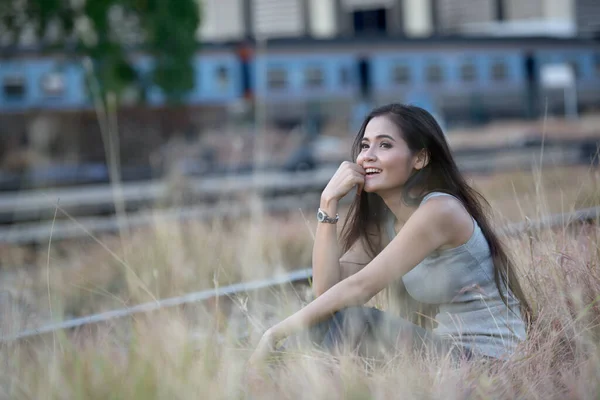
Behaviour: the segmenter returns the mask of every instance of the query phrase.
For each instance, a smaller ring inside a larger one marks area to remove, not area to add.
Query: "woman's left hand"
[[[267,330],[261,338],[257,347],[250,358],[248,363],[251,367],[256,368],[263,363],[269,354],[274,350],[275,342],[275,336],[271,330]]]
[[[265,376],[264,363],[269,354],[274,350],[275,341],[271,331],[267,331],[262,336],[257,347],[248,361],[245,376],[246,383],[252,392],[264,390]]]

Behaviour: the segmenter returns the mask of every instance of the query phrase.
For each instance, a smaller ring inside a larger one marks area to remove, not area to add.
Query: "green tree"
[[[197,48],[196,34],[200,21],[199,0],[0,0],[0,48],[4,48],[4,55],[8,54],[6,50],[17,47],[29,36],[44,52],[59,51],[78,56],[89,56],[93,62],[94,70],[103,92],[113,92],[120,96],[129,88],[137,90],[143,98],[149,86],[155,85],[162,89],[169,99],[175,100],[194,86],[192,58]],[[147,76],[140,75],[132,66],[131,54],[133,50],[140,50],[153,57],[154,67]]]

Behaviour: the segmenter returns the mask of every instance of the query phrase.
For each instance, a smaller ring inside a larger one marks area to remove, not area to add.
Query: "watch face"
[[[322,222],[323,221],[325,217],[324,213],[320,210],[319,210],[317,214],[317,217],[318,221]]]

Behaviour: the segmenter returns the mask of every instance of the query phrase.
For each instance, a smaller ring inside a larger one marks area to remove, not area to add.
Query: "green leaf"
[[[156,58],[156,68],[150,76],[151,81],[146,83],[161,88],[171,102],[181,98],[195,86],[192,60],[198,48],[196,34],[200,21],[200,11],[197,0],[87,0],[82,10],[74,10],[70,0],[26,0],[25,14],[29,24],[34,24],[39,38],[43,38],[51,21],[59,21],[64,34],[60,43],[48,43],[45,50],[74,49],[79,56],[89,56],[94,62],[95,72],[103,94],[112,91],[118,95],[126,88],[133,84],[138,85],[141,92],[145,89],[128,53],[127,43],[119,43],[110,33],[109,13],[113,7],[122,7],[127,13],[136,15],[139,22],[139,28],[147,40],[141,48]],[[23,27],[18,25],[16,2],[9,1],[0,1],[0,21],[17,36]],[[76,25],[75,18],[87,18],[97,41],[91,44],[83,42],[80,36],[76,45],[67,42],[68,38],[73,36]]]

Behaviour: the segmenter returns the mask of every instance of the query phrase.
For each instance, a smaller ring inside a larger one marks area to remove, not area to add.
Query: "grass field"
[[[214,287],[216,282],[221,285],[272,275],[276,271],[311,266],[312,236],[315,228],[314,211],[315,204],[301,210],[291,210],[288,216],[268,217],[258,222],[247,218],[232,224],[224,221],[175,223],[157,219],[150,227],[126,233],[122,238],[113,235],[99,237],[97,242],[88,238],[42,246],[35,252],[26,247],[7,247],[0,252],[0,263],[6,266],[0,288],[9,293],[34,314],[44,319],[49,317],[48,290],[52,300],[54,316],[76,317],[111,309]],[[509,173],[471,177],[472,184],[480,190],[489,201],[499,225],[529,219],[533,220],[552,213],[561,213],[600,204],[600,171],[596,168],[571,167],[567,168],[551,168],[538,172]],[[31,315],[28,325],[37,323]],[[10,267],[30,264],[29,268]]]
[[[124,323],[104,325],[94,332],[82,331],[76,338],[67,338],[61,334],[45,336],[44,340],[1,346],[2,362],[0,369],[0,398],[98,399],[229,398],[482,398],[598,398],[600,376],[598,324],[600,316],[600,254],[597,225],[505,239],[515,258],[537,316],[528,340],[512,358],[496,365],[474,363],[457,367],[438,360],[416,359],[401,353],[380,365],[351,356],[331,357],[312,351],[282,354],[270,370],[271,377],[251,394],[243,382],[246,361],[259,332],[268,326],[268,321],[285,317],[301,305],[297,295],[290,290],[271,293],[269,299],[233,298],[233,315],[252,321],[249,343],[238,343],[239,326],[216,304],[137,317]],[[315,225],[312,209],[294,210],[288,216],[239,221],[233,225],[220,222],[175,224],[158,221],[150,228],[133,232],[124,237],[98,237],[102,244],[88,240],[66,246],[58,243],[38,250],[34,256],[22,248],[3,248],[1,265],[22,265],[26,256],[31,267],[3,271],[2,288],[5,297],[2,330],[7,333],[45,321],[85,315],[226,284],[269,276],[277,271],[309,266]],[[488,197],[499,224],[600,204],[600,175],[598,169],[573,167],[472,178],[472,183]],[[381,307],[387,307],[384,297],[374,299]]]

